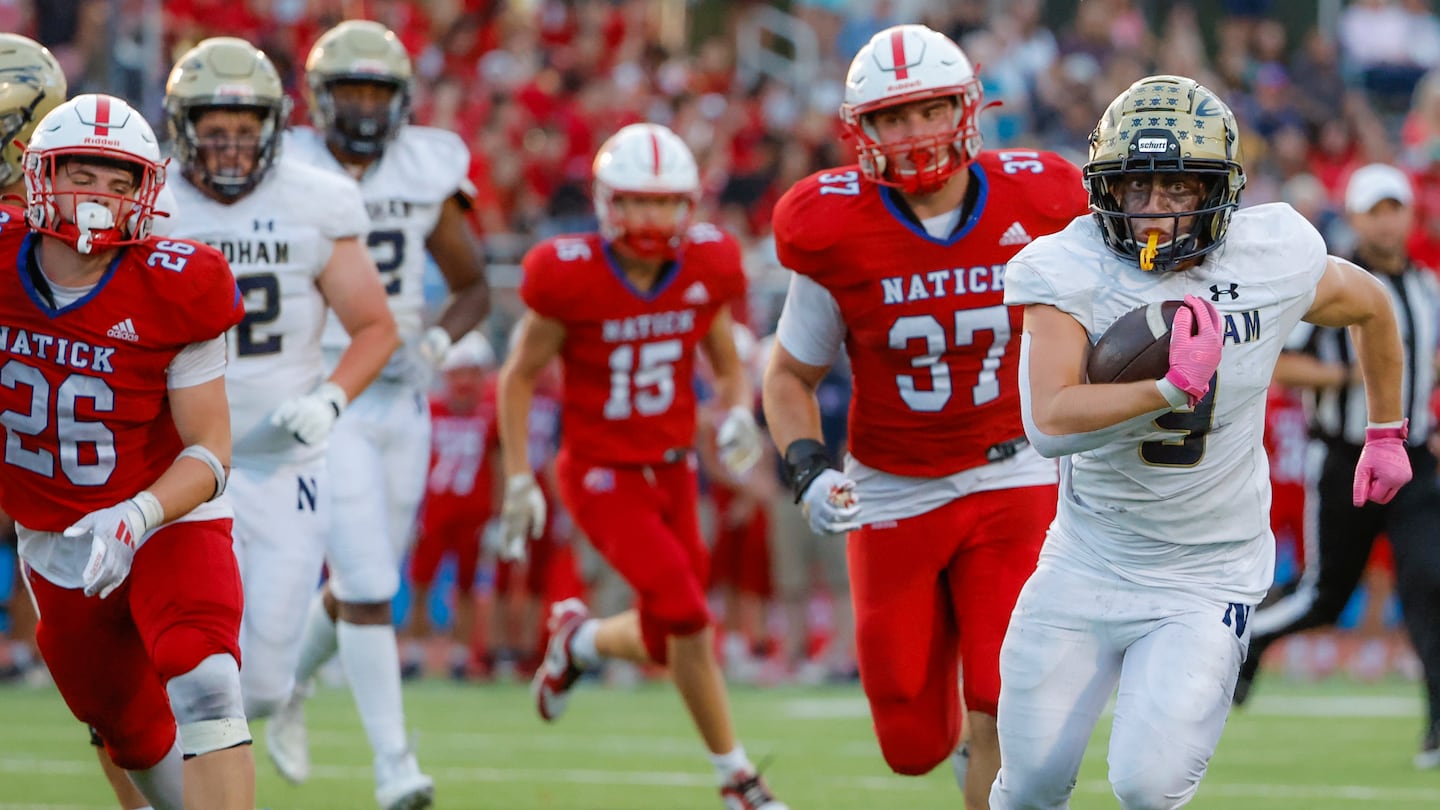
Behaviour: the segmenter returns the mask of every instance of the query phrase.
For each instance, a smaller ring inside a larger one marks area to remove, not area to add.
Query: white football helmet
[[[118,246],[141,242],[151,234],[156,198],[165,181],[165,169],[154,132],[141,114],[120,98],[101,94],[84,94],[59,105],[39,122],[23,156],[27,199],[27,222],[33,230],[62,239],[82,253],[101,252]],[[79,223],[62,219],[54,186],[58,168],[73,157],[92,162],[131,166],[136,172],[135,190],[128,196],[87,189],[82,196],[119,199],[123,204],[118,222],[103,205],[79,202],[74,210]]]
[[[857,52],[849,68],[840,113],[846,132],[855,139],[860,168],[866,179],[911,193],[926,194],[938,190],[949,177],[965,169],[982,149],[977,117],[982,107],[983,91],[971,63],[962,50],[946,36],[921,24],[904,24],[882,30]],[[937,97],[954,97],[956,106],[953,130],[937,136],[918,136],[882,144],[869,116],[878,110]],[[905,156],[914,168],[898,169],[895,157]]]
[[[447,352],[440,368],[441,371],[450,371],[455,369],[475,367],[485,369],[494,368],[496,359],[493,348],[489,340],[478,331],[471,331],[453,344]]]
[[[680,137],[666,127],[651,123],[636,123],[620,129],[601,146],[594,161],[594,202],[602,236],[612,243],[623,245],[630,252],[643,257],[671,258],[677,253],[700,200],[700,184],[698,168],[689,148]],[[673,229],[664,231],[631,227],[615,210],[613,199],[618,194],[675,197],[682,198],[682,207]]]

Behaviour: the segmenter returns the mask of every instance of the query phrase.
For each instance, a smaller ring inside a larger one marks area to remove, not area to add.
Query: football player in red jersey
[[[0,207],[0,419],[8,446],[0,470],[0,504],[17,522],[27,582],[39,608],[38,642],[58,687],[75,717],[95,728],[110,754],[157,807],[253,808],[254,766],[239,684],[240,581],[231,545],[231,511],[223,493],[231,447],[225,384],[225,332],[245,315],[233,277],[221,254],[199,243],[150,236],[155,199],[165,179],[155,134],[126,102],[106,95],[84,95],[58,106],[39,123],[24,156],[27,211]]]
[[[970,734],[966,806],[980,809],[1000,761],[995,730],[999,650],[1015,598],[1035,563],[1056,499],[1057,469],[1027,446],[1019,415],[1018,369],[1020,310],[1003,304],[1005,262],[1033,238],[1056,231],[1088,209],[1077,168],[1053,154],[1025,150],[980,152],[981,86],[966,55],[947,37],[922,25],[900,25],[878,33],[856,54],[849,71],[841,117],[857,148],[859,163],[815,174],[792,187],[777,203],[773,222],[779,259],[794,272],[763,387],[765,414],[777,447],[784,449],[795,495],[816,534],[847,533],[861,677],[885,760],[899,774],[925,774],[955,750],[958,773],[965,751],[957,748],[962,723],[956,667],[962,665]],[[855,380],[850,411],[849,459],[841,473],[822,445],[815,389],[844,344]]]
[[[513,554],[545,526],[545,503],[526,456],[526,417],[536,377],[556,355],[563,363],[562,439],[557,468],[562,500],[596,549],[635,588],[637,608],[605,619],[590,619],[583,604],[573,599],[556,604],[550,617],[551,641],[533,684],[541,717],[553,721],[565,710],[570,691],[581,674],[607,657],[666,664],[719,773],[723,805],[730,810],[782,810],[734,737],[723,680],[713,651],[713,631],[704,591],[708,561],[697,522],[694,367],[695,348],[702,346],[715,369],[717,396],[729,409],[718,434],[722,462],[738,473],[759,461],[761,437],[750,410],[751,392],[733,342],[727,303],[743,293],[745,282],[735,239],[709,224],[689,224],[700,193],[698,169],[688,147],[672,131],[655,124],[634,124],[619,131],[600,148],[594,163],[596,206],[601,233],[552,238],[526,255],[520,294],[529,308],[500,378],[501,443],[506,479],[502,515],[505,547]]]

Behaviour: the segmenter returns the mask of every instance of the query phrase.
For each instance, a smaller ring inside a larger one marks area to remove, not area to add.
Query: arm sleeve
[[[838,304],[828,290],[808,277],[794,272],[777,327],[777,340],[796,360],[814,366],[832,366],[844,340],[846,329]]]
[[[190,387],[204,383],[224,375],[227,362],[227,350],[226,335],[223,333],[211,339],[189,344],[173,357],[167,369],[167,388],[178,389]]]
[[[1036,425],[1033,418],[1032,397],[1029,383],[1030,375],[1029,363],[1031,340],[1030,334],[1023,334],[1021,349],[1021,363],[1019,373],[1023,425],[1028,440],[1043,457],[1055,458],[1096,449],[1127,435],[1132,435],[1136,429],[1144,426],[1161,414],[1167,413],[1169,409],[1163,408],[1140,415],[1107,428],[1084,433],[1053,435],[1042,432]]]

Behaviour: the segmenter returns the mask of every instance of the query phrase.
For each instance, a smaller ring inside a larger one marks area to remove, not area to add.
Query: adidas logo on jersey
[[[707,303],[710,299],[708,291],[703,282],[696,281],[686,289],[682,296],[682,300],[687,303],[697,305]]]
[[[999,245],[1004,246],[1029,244],[1032,240],[1031,236],[1027,233],[1021,223],[1017,221],[1011,224],[1002,235],[999,241]]]
[[[134,330],[133,324],[131,318],[127,318],[122,321],[115,324],[107,331],[107,336],[131,342],[138,342],[140,339],[138,335]]]

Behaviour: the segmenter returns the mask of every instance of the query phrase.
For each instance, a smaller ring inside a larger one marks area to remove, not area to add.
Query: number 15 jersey
[[[895,191],[861,179],[854,166],[819,173],[797,183],[777,203],[773,223],[779,261],[797,274],[778,335],[784,347],[801,362],[822,366],[832,363],[813,336],[829,332],[843,338],[854,376],[849,422],[849,451],[862,465],[898,476],[935,478],[986,465],[988,448],[1023,436],[1017,379],[1022,310],[1003,303],[1006,262],[1034,238],[1058,230],[1089,209],[1077,168],[1052,152],[986,152],[970,168],[975,203],[967,220],[957,223],[948,236],[936,238],[904,208]]]
[[[672,451],[693,446],[695,430],[694,352],[719,310],[746,289],[736,240],[710,224],[693,225],[681,255],[651,292],[641,293],[629,284],[604,240],[597,234],[555,237],[535,247],[525,257],[520,294],[526,305],[540,315],[563,323],[567,332],[561,354],[563,365],[562,444],[567,454],[602,465],[643,465],[663,463]]]

